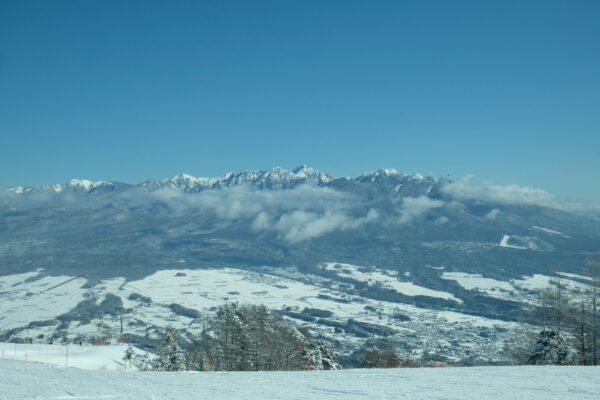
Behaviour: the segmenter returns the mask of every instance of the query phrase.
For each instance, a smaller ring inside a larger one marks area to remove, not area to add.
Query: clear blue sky
[[[136,183],[151,177],[164,178],[183,172],[205,176],[220,175],[231,170],[268,168],[277,165],[291,169],[302,162],[336,175],[354,175],[381,167],[393,167],[406,172],[436,173],[458,177],[469,173],[503,184],[512,183],[540,187],[570,200],[597,201],[600,197],[600,1],[350,1],[124,1],[0,1],[0,187],[64,182],[72,177],[113,180]]]

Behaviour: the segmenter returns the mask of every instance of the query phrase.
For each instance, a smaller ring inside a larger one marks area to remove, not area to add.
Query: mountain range
[[[498,321],[498,328],[476,340],[491,340],[508,325],[526,322],[534,291],[560,273],[574,285],[585,284],[585,260],[600,255],[600,221],[559,209],[563,208],[548,192],[526,187],[474,184],[466,180],[403,173],[386,168],[355,177],[336,177],[303,165],[291,171],[276,167],[266,171],[229,173],[219,178],[202,178],[184,174],[166,180],[149,180],[136,185],[106,181],[93,182],[76,178],[66,183],[32,187],[14,187],[0,191],[0,303],[6,308],[17,298],[32,307],[55,292],[57,303],[76,292],[76,301],[59,312],[35,313],[10,323],[10,317],[0,318],[0,331],[8,340],[36,331],[38,335],[75,336],[76,326],[89,326],[95,319],[113,318],[117,308],[138,311],[152,303],[151,326],[161,326],[155,314],[165,312],[194,319],[217,305],[214,301],[264,301],[285,316],[309,325],[318,335],[343,337],[338,346],[349,353],[370,340],[395,337],[409,328],[416,335],[412,342],[424,346],[416,333],[444,313],[478,319],[473,335],[480,335],[483,321]],[[166,283],[162,292],[173,289],[170,276],[179,276],[177,296],[161,293],[160,285],[150,284],[160,277]],[[278,287],[300,285],[296,291],[279,293]],[[132,324],[132,333],[141,341],[145,336]],[[465,332],[457,325],[457,349]],[[459,351],[454,357],[467,358],[469,354]],[[182,283],[189,276],[189,294]],[[255,285],[245,296],[241,288]],[[204,304],[197,293],[208,293]],[[81,317],[82,307],[93,314]]]

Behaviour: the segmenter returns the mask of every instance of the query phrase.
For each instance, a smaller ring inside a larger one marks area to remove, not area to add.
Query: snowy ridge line
[[[274,167],[268,170],[262,170],[258,171],[248,170],[237,172],[230,172],[218,177],[199,177],[184,173],[163,180],[151,179],[136,185],[128,185],[150,188],[166,187],[182,191],[212,188],[219,188],[243,184],[268,185],[281,188],[303,182],[323,185],[337,178],[306,165],[301,165],[290,171],[280,167]],[[64,184],[49,184],[36,188],[26,186],[8,187],[3,190],[16,194],[23,194],[35,191],[42,191],[58,193],[68,189],[91,191],[103,187],[113,187],[119,183],[108,181],[94,181],[74,178]],[[356,177],[347,179],[364,180],[374,182],[385,177],[393,176],[416,181],[422,181],[429,178],[436,182],[436,178],[424,176],[418,173],[410,174],[404,174],[392,168],[383,168],[378,170],[364,173]]]

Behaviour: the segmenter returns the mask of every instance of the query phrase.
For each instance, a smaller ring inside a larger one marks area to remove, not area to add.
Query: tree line
[[[270,312],[262,305],[240,305],[236,302],[221,306],[213,319],[207,323],[199,337],[194,338],[192,345],[185,352],[181,349],[179,334],[175,328],[167,328],[158,342],[157,358],[146,361],[146,369],[162,371],[179,371],[183,370],[202,371],[248,371],[271,370],[316,370],[337,369],[341,368],[335,361],[336,353],[326,341],[313,339],[309,333],[290,321]]]
[[[543,328],[537,335],[534,346],[529,355],[527,363],[532,364],[563,364],[598,365],[600,358],[599,300],[600,292],[600,261],[596,259],[587,261],[586,275],[588,279],[585,284],[578,287],[566,284],[560,273],[556,277],[553,286],[541,291],[539,305],[534,308],[533,313],[534,321]]]
[[[214,318],[205,321],[205,327],[199,335],[193,338],[191,345],[184,351],[180,345],[179,333],[173,328],[167,328],[159,339],[157,357],[145,361],[145,369],[164,371],[179,371],[183,370],[206,371],[322,370],[341,368],[336,362],[336,354],[331,345],[324,340],[312,338],[307,330],[260,305],[241,305],[237,303],[228,303],[219,308]],[[547,288],[540,291],[538,304],[532,308],[532,325],[537,326],[535,335],[522,336],[522,331],[514,332],[521,337],[514,340],[513,349],[508,350],[518,364],[597,365],[600,361],[600,260],[594,259],[587,262],[586,277],[580,278],[582,285],[573,285],[559,273]],[[399,357],[394,346],[387,348],[374,348],[367,350],[360,364],[361,368],[386,368],[432,366]]]

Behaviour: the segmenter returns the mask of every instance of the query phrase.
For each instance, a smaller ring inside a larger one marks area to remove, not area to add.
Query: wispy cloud
[[[492,210],[485,215],[485,218],[489,220],[496,220],[497,216],[502,212],[500,210],[495,208],[495,209]]]
[[[399,223],[405,223],[409,222],[414,219],[425,214],[431,210],[437,208],[441,207],[445,205],[445,201],[431,199],[425,196],[421,196],[417,197],[407,197],[402,200],[402,203],[399,214],[400,212]]]
[[[568,202],[562,201],[552,194],[544,190],[526,186],[514,185],[478,184],[472,183],[474,175],[468,175],[453,182],[449,183],[442,187],[443,192],[457,200],[477,200],[500,204],[519,204],[543,206],[568,211],[600,210],[600,204],[588,204],[576,202]],[[493,219],[498,215],[490,213],[488,218]]]
[[[254,230],[273,231],[277,232],[280,238],[293,243],[315,238],[334,231],[341,231],[345,230],[356,229],[367,223],[375,221],[379,218],[379,214],[375,209],[370,209],[365,216],[359,217],[352,217],[344,212],[328,210],[322,213],[308,212],[300,210],[293,211],[286,213],[275,219],[268,216],[264,213],[258,215],[253,225]]]
[[[252,229],[256,232],[275,232],[280,239],[293,243],[315,238],[334,231],[355,229],[378,219],[379,213],[373,209],[365,209],[361,204],[361,200],[356,196],[326,188],[306,185],[292,189],[279,191],[259,190],[246,186],[238,186],[226,189],[210,190],[192,194],[176,192],[167,189],[149,193],[153,198],[165,204],[176,213],[182,215],[192,212],[213,213],[218,219],[231,221],[242,218],[252,218]]]

